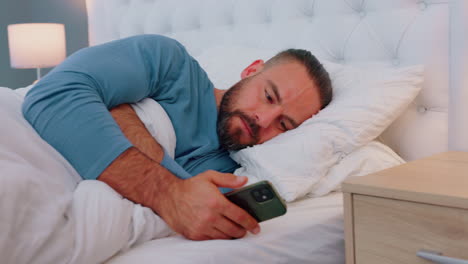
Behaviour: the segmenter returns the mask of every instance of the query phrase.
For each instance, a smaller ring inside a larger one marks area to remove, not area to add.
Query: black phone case
[[[273,187],[268,181],[263,181],[256,183],[228,193],[225,195],[229,200],[245,210],[259,222],[265,221],[278,216],[284,215],[287,210],[286,204]],[[264,202],[265,197],[270,198]],[[264,191],[266,189],[269,191]],[[260,193],[260,196],[257,194]]]

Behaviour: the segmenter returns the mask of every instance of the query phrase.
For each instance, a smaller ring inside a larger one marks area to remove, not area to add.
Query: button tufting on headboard
[[[425,11],[428,6],[428,5],[425,1],[421,1],[420,0],[419,5],[420,10]]]
[[[364,18],[367,14],[365,10],[360,10],[362,11],[358,11],[360,12],[358,13],[361,18]]]
[[[427,108],[423,106],[419,106],[417,109],[418,112],[422,114],[426,112],[428,109]]]

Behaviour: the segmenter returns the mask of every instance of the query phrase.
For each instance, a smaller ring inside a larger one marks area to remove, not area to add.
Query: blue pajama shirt
[[[122,132],[110,114],[108,110],[122,103],[135,103],[147,97],[154,99],[164,108],[172,122],[176,134],[177,142],[174,161],[166,154],[161,164],[181,178],[187,178],[210,169],[222,172],[232,172],[239,166],[229,156],[228,152],[220,148],[216,130],[217,110],[213,85],[205,72],[180,43],[167,37],[156,35],[139,35],[83,49],[73,54],[39,81],[27,94],[22,109],[24,116],[40,135],[44,139],[64,156],[84,179],[96,179],[112,161],[133,145]]]

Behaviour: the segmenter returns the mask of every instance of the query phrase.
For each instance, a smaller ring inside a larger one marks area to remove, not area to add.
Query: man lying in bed
[[[239,166],[230,158],[226,149],[235,150],[264,142],[287,130],[295,128],[328,104],[332,97],[331,83],[327,73],[320,63],[308,52],[301,50],[291,50],[281,53],[268,61],[255,61],[242,72],[242,80],[227,91],[215,89],[206,74],[180,43],[166,37],[154,35],[142,35],[84,49],[75,53],[36,84],[27,95],[23,107],[24,116],[44,139],[61,153],[75,168],[84,179],[97,179],[105,182],[126,198],[150,208],[159,215],[176,231],[193,240],[242,238],[248,230],[255,234],[259,232],[259,226],[253,217],[229,201],[219,192],[218,187],[237,188],[245,184],[247,179],[230,174]],[[174,162],[149,134],[128,103],[134,103],[146,97],[154,98],[165,109],[173,124],[177,140]],[[179,179],[197,175],[186,180]],[[111,115],[108,110],[114,108]]]

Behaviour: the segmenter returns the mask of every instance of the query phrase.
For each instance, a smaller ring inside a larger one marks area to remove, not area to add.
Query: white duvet
[[[2,264],[12,263],[16,264],[27,263],[99,263],[118,253],[143,242],[173,234],[164,221],[148,209],[124,199],[104,183],[97,181],[82,181],[77,173],[63,157],[37,135],[34,130],[23,118],[21,113],[22,95],[7,88],[0,88],[0,122],[1,126],[0,151],[0,253]]]

